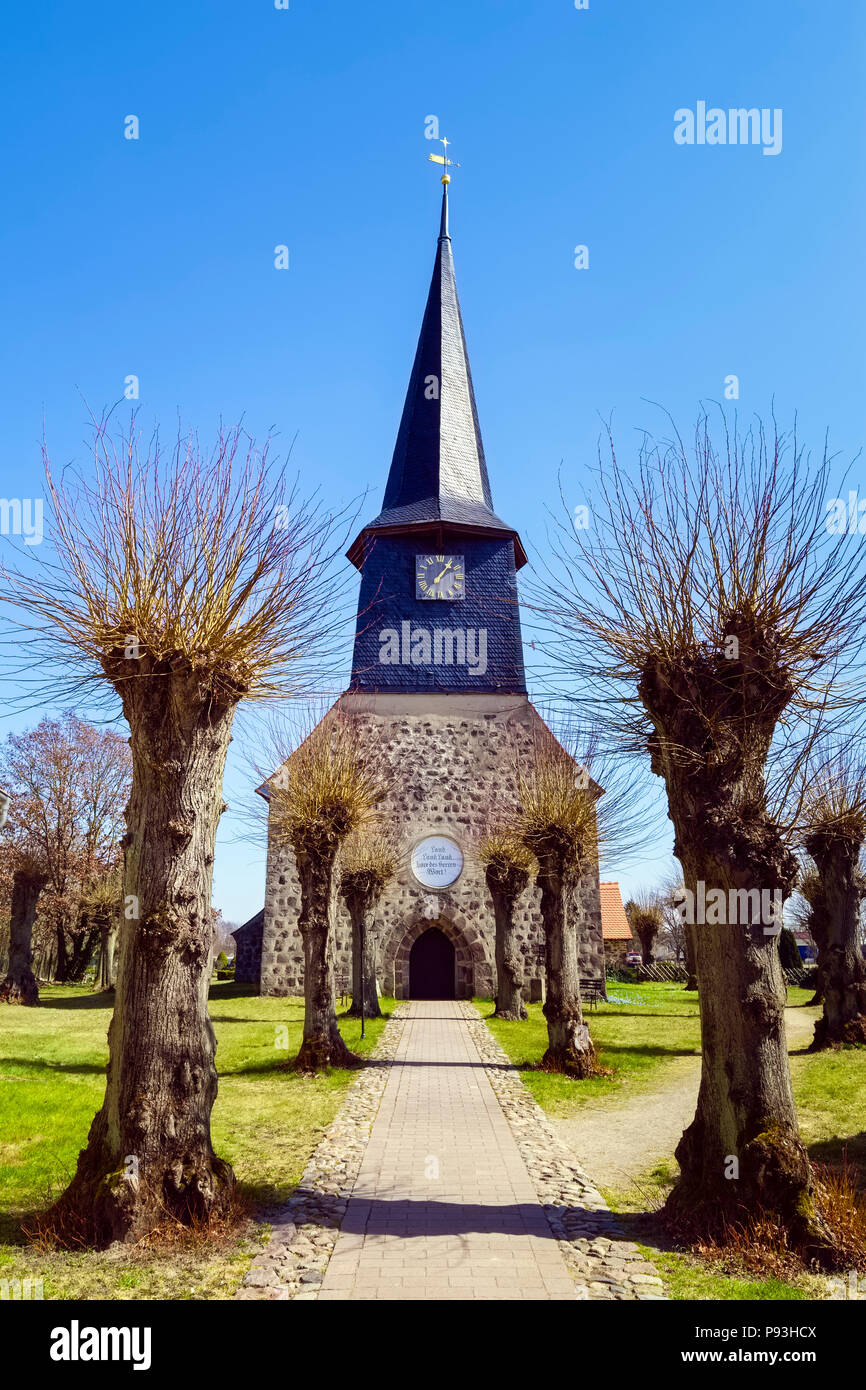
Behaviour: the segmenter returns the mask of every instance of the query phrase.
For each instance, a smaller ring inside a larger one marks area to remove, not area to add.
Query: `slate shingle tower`
[[[526,692],[515,572],[527,560],[517,532],[494,512],[455,278],[448,218],[448,192],[445,184],[434,270],[381,512],[365,526],[347,554],[362,574],[351,686],[358,690],[481,690],[521,693]],[[458,631],[450,641],[436,634]]]
[[[494,512],[453,269],[446,183],[432,280],[381,511],[361,531],[347,554],[361,575],[351,686],[325,718],[353,721],[359,748],[370,747],[390,783],[381,809],[401,850],[401,867],[379,904],[374,925],[379,992],[399,997],[454,998],[495,991],[495,921],[477,848],[482,833],[517,804],[517,766],[534,757],[540,739],[552,737],[526,695],[516,575],[526,558],[518,533]],[[303,992],[303,948],[298,925],[301,901],[294,855],[270,836],[260,984],[264,993],[294,994]],[[537,889],[524,893],[516,913],[526,998],[543,997],[545,956]],[[585,981],[604,984],[604,960],[597,872],[582,882],[581,973]],[[351,975],[351,928],[344,905],[337,903],[335,969],[344,984]]]

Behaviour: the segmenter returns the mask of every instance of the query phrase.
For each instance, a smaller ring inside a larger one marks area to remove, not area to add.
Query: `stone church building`
[[[531,758],[540,738],[553,737],[527,698],[516,575],[527,560],[518,532],[494,510],[457,293],[448,220],[448,187],[444,179],[442,212],[432,280],[381,511],[363,527],[347,554],[361,576],[351,685],[326,717],[353,720],[360,745],[370,740],[389,770],[391,789],[381,809],[401,846],[401,870],[385,891],[375,918],[379,992],[403,998],[461,998],[494,992],[494,917],[476,846],[485,829],[516,802],[516,761]],[[260,932],[260,992],[279,995],[303,993],[303,949],[297,925],[301,897],[292,853],[270,838],[264,913],[251,921],[244,959],[257,959]],[[527,999],[544,997],[544,946],[537,888],[532,884],[517,906]],[[581,977],[603,988],[604,964],[598,873],[582,884]],[[338,898],[335,963],[338,977],[351,978],[349,915]]]

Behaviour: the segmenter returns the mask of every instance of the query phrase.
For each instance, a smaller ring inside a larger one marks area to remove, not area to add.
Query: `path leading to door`
[[[413,1002],[355,1186],[319,1297],[330,1299],[479,1299],[519,1298],[574,1299],[574,1286],[500,1104],[488,1081],[459,1004],[445,1001]]]
[[[384,1055],[363,1073],[304,1176],[301,1192],[291,1199],[269,1247],[255,1260],[240,1297],[376,1300],[642,1298],[663,1296],[660,1278],[623,1233],[571,1153],[559,1144],[542,1114],[474,1009],[463,1002],[418,1001],[402,1005],[383,1034]]]

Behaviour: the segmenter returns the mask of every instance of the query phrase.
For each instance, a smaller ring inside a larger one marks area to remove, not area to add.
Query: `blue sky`
[[[545,508],[556,504],[558,468],[570,503],[583,500],[602,419],[612,418],[621,458],[635,452],[637,428],[656,423],[655,400],[688,429],[701,402],[722,398],[726,376],[738,375],[740,414],[798,411],[801,435],[820,446],[825,428],[844,457],[864,443],[864,85],[866,9],[850,0],[741,0],[710,6],[687,0],[592,0],[579,12],[571,0],[441,0],[435,7],[413,0],[291,0],[288,12],[265,0],[184,5],[50,2],[4,13],[2,292],[0,496],[39,496],[42,423],[55,462],[85,458],[86,400],[98,411],[121,397],[128,374],[139,376],[141,422],[183,420],[211,438],[220,417],[296,443],[291,466],[336,505],[370,487],[369,513],[378,509],[405,391],[434,253],[439,191],[424,120],[436,114],[461,166],[452,183],[452,229],[458,278],[497,512],[520,526],[526,546],[544,548]],[[678,146],[673,139],[675,110],[697,106],[782,108],[783,147],[775,157],[754,146]],[[239,921],[262,905],[263,855],[233,840],[229,816],[220,830],[214,900]],[[228,774],[228,801],[249,796],[249,776],[238,755]],[[623,874],[626,884],[653,878],[653,858]],[[0,734],[34,721],[5,708]],[[274,270],[275,245],[289,245],[290,270]],[[139,117],[140,139],[124,140],[124,117]],[[575,245],[589,247],[589,269],[574,269]]]

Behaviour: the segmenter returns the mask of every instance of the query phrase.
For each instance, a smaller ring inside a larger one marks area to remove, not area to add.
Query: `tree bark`
[[[235,704],[189,666],[168,659],[149,673],[140,671],[119,686],[132,736],[133,778],[124,843],[124,918],[121,929],[115,1007],[109,1030],[109,1058],[105,1099],[94,1120],[73,1181],[57,1205],[58,1225],[68,1238],[102,1248],[116,1240],[134,1241],[166,1225],[202,1223],[227,1211],[234,1192],[234,1172],[213,1152],[209,1118],[216,1095],[215,1037],[208,1013],[212,868],[216,830],[222,810],[222,779]]]
[[[694,927],[687,923],[684,928],[685,936],[685,967],[687,975],[685,990],[697,991],[698,985],[695,962]]]
[[[495,957],[497,980],[494,1017],[522,1022],[529,1017],[523,997],[524,973],[516,936],[514,917],[516,905],[529,880],[529,873],[515,865],[506,870],[494,865],[487,865],[486,878],[493,905],[495,926]]]
[[[866,1044],[866,966],[858,945],[859,914],[866,887],[859,869],[860,843],[838,837],[830,838],[815,834],[806,846],[817,867],[821,882],[815,937],[820,943],[819,963],[823,1002],[823,1014],[816,1024],[811,1051],[839,1044]]]
[[[541,891],[541,912],[545,935],[546,965],[546,998],[543,1008],[548,1030],[548,1047],[542,1059],[542,1068],[579,1078],[589,1077],[598,1073],[597,1057],[582,1012],[579,970],[579,878],[568,849],[552,848],[546,852],[535,848],[539,866],[538,881]]]
[[[352,1067],[362,1065],[362,1060],[347,1047],[337,1026],[335,1000],[333,925],[335,891],[334,866],[338,847],[336,841],[300,830],[292,840],[301,888],[301,910],[298,923],[304,946],[304,974],[305,1014],[302,1046],[292,1065],[297,1070],[316,1072],[331,1067]]]
[[[352,1001],[347,1012],[349,1016],[361,1017],[361,995],[363,978],[364,1014],[365,1018],[377,1018],[382,1016],[378,998],[376,981],[377,971],[377,944],[375,927],[370,920],[375,898],[374,893],[353,891],[343,894],[350,915],[352,930]],[[363,926],[363,956],[361,946]]]
[[[31,1006],[39,1003],[38,985],[32,970],[32,932],[39,896],[46,882],[46,877],[32,870],[18,869],[13,873],[10,919],[10,952],[8,972],[0,988],[0,1001]]]

